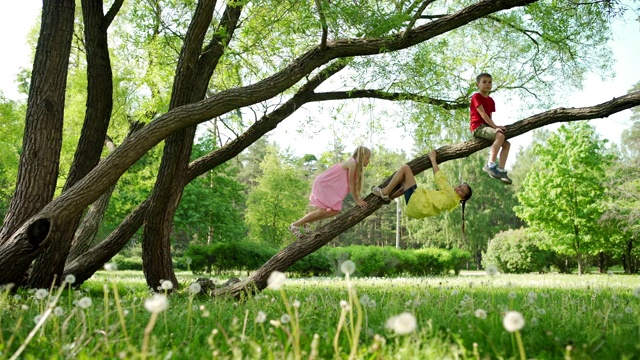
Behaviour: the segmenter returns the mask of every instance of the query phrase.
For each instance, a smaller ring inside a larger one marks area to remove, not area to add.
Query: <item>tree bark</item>
[[[178,283],[173,270],[170,251],[170,238],[174,215],[180,200],[186,181],[186,174],[196,129],[195,125],[170,135],[166,140],[162,159],[156,183],[151,195],[151,205],[146,215],[142,246],[143,254],[143,267],[147,283],[151,289],[155,289],[161,280],[170,280],[177,290]],[[207,48],[202,54],[200,52],[204,38],[212,20],[216,0],[203,0],[199,2],[185,39],[177,69],[169,108],[172,109],[201,100],[205,97],[209,81],[234,32],[241,13],[241,7],[226,7],[217,35],[222,32],[223,36],[215,35]]]
[[[262,290],[266,288],[269,275],[274,271],[284,271],[300,259],[317,250],[339,235],[364,219],[383,205],[389,203],[370,193],[365,199],[368,205],[366,209],[354,207],[339,215],[335,219],[321,227],[297,240],[275,255],[248,278],[229,287],[217,289],[213,292],[213,296],[230,296],[237,297],[243,294]],[[614,99],[596,106],[584,108],[560,108],[537,114],[508,126],[505,134],[507,138],[512,138],[534,129],[558,122],[566,122],[590,119],[597,114],[596,118],[605,117],[622,110],[616,104],[621,98],[634,97],[633,104],[629,104],[629,108],[640,104],[640,92],[635,92],[619,98]],[[491,141],[477,138],[463,143],[441,147],[437,151],[437,160],[439,164],[455,159],[466,157],[491,145]],[[432,167],[427,155],[423,155],[407,163],[416,175]],[[392,176],[390,176],[378,186],[382,187],[389,183]],[[581,272],[581,254],[578,254],[579,272]]]
[[[102,222],[105,213],[108,207],[112,194],[115,189],[115,185],[114,185],[95,202],[90,206],[83,219],[74,236],[69,254],[65,262],[65,266],[89,250]],[[116,147],[112,140],[107,137],[105,144],[111,153]]]
[[[86,111],[80,138],[63,192],[67,190],[86,175],[99,162],[104,144],[113,106],[113,93],[112,74],[107,37],[108,24],[103,13],[103,0],[81,0],[84,23],[85,43],[87,63],[87,92]],[[83,214],[79,213],[64,223],[57,235],[49,240],[57,245],[46,248],[37,258],[30,272],[28,283],[30,287],[39,288],[46,288],[56,279],[57,283],[61,281],[65,263],[70,250],[74,235]]]
[[[62,141],[62,135],[66,85],[75,9],[75,0],[62,0],[58,1],[44,0],[43,5],[41,27],[35,55],[27,108],[25,129],[15,192],[0,232],[0,244],[6,244],[14,232],[28,219],[39,212],[53,198],[59,169],[59,159]]]

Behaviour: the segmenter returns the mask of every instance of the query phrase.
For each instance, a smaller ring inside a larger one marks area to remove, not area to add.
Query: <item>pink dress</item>
[[[341,211],[343,200],[349,192],[348,169],[342,168],[342,163],[338,163],[316,177],[313,183],[310,198],[310,205],[314,207],[330,210]],[[356,161],[352,157],[349,161]]]

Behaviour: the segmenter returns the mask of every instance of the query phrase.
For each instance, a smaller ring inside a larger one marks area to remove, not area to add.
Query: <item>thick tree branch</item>
[[[386,92],[381,90],[365,89],[359,89],[357,90],[314,93],[308,101],[315,101],[342,100],[361,98],[371,98],[394,101],[411,101],[438,106],[446,110],[463,109],[469,107],[469,101],[452,101],[439,99],[417,94],[398,92]]]
[[[229,287],[216,290],[214,296],[237,296],[241,293],[265,289],[268,277],[273,271],[284,271],[300,259],[317,250],[379,209],[385,202],[371,193],[365,199],[368,205],[366,209],[355,207],[339,215],[335,219],[291,244],[274,256],[260,268],[254,272],[250,278]],[[640,90],[591,107],[575,108],[559,108],[534,115],[508,126],[506,132],[507,138],[512,138],[538,128],[554,123],[603,118],[615,113],[640,105]],[[489,146],[492,141],[481,139],[474,139],[461,143],[442,147],[437,150],[437,159],[440,164],[450,160],[466,157]],[[415,175],[423,172],[431,167],[431,162],[426,154],[407,163]],[[390,180],[390,175],[380,186],[386,185]]]

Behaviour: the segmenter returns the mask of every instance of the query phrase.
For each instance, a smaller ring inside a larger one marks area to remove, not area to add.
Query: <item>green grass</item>
[[[196,277],[185,273],[177,275],[184,289],[169,296],[169,308],[153,317],[143,304],[150,297],[141,272],[115,272],[100,272],[78,289],[64,290],[53,308],[58,306],[27,342],[29,334],[58,291],[53,289],[46,299],[38,300],[34,291],[19,290],[15,295],[7,291],[0,293],[0,358],[10,358],[26,343],[20,359],[70,358],[183,359],[219,358],[246,359],[322,358],[333,359],[414,359],[466,358],[477,359],[519,359],[517,336],[505,330],[502,321],[505,311],[519,311],[527,323],[520,332],[526,358],[548,359],[638,359],[640,352],[640,299],[633,295],[640,286],[639,276],[610,275],[499,275],[492,277],[481,274],[451,277],[374,279],[370,278],[310,278],[288,279],[281,290],[268,290],[242,301],[189,295],[188,286]],[[412,314],[417,319],[417,329],[401,336],[385,326],[389,318],[405,312]],[[77,305],[82,297],[90,297],[92,305],[84,309]],[[486,310],[486,319],[476,318],[476,309]],[[259,312],[266,314],[266,322],[256,322]],[[349,306],[341,307],[340,300],[345,300]],[[114,288],[118,289],[118,300],[114,295]]]

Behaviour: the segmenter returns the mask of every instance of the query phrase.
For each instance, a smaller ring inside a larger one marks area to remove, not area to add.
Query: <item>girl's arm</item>
[[[348,180],[350,192],[356,204],[362,208],[367,208],[367,203],[361,199],[358,193],[356,186],[356,165],[354,161],[347,161],[348,175]]]
[[[431,150],[433,151],[429,152],[428,157],[430,158],[434,174],[440,170],[436,161],[436,150]]]

